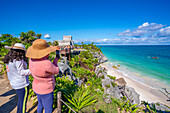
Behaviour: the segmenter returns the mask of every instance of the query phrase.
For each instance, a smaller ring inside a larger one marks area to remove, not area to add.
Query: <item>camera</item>
[[[59,60],[60,56],[60,51],[58,50],[56,50],[56,58],[58,58]]]

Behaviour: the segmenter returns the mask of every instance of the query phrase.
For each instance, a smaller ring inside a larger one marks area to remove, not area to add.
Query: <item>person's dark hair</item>
[[[5,56],[3,59],[3,62],[7,64],[10,62],[14,62],[13,61],[15,58],[18,62],[19,61],[23,60],[27,62],[27,59],[25,55],[25,51],[24,50],[14,49],[10,49],[10,50]]]

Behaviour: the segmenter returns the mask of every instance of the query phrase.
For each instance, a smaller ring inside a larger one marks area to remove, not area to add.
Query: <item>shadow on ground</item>
[[[31,108],[27,109],[27,113],[37,113],[37,110],[34,109],[37,107],[38,103],[37,101]]]
[[[0,112],[3,113],[10,113],[17,105],[17,98],[15,90],[13,90],[13,89],[1,95],[0,96],[0,97],[4,97],[12,95],[13,95],[15,96],[10,97],[8,102],[7,102],[4,104],[0,106]],[[16,95],[14,95],[14,94],[15,94]]]

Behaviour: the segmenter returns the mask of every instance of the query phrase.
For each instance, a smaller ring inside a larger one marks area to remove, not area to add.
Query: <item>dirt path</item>
[[[8,82],[7,77],[0,75],[0,113],[16,113],[17,111],[17,98],[15,90],[13,90],[9,83],[9,80]],[[27,102],[27,113],[36,113],[36,105],[33,105],[33,100],[31,100]]]
[[[0,113],[16,113],[17,111],[17,96],[15,90],[13,89],[12,88],[10,85],[7,75],[3,74],[5,75],[0,75]],[[33,106],[33,98],[32,98],[28,101],[27,102],[27,113],[37,113],[36,108],[37,110],[37,101]],[[57,109],[56,108],[53,112],[53,113],[57,113]],[[0,66],[0,73],[1,71],[1,64]]]

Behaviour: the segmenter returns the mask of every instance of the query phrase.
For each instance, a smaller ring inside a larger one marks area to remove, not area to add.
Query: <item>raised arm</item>
[[[46,73],[54,74],[58,74],[59,73],[59,69],[57,65],[56,64],[55,62],[54,64],[49,61],[46,66]]]

